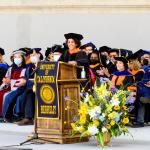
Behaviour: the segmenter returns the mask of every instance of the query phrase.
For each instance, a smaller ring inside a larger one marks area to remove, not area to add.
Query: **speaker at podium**
[[[79,67],[75,66],[62,62],[41,62],[38,64],[39,68],[37,71],[35,80],[36,86],[36,100],[35,131],[38,136],[39,140],[40,138],[47,141],[49,141],[59,143],[72,143],[81,142],[80,135],[78,134],[74,136],[70,136],[70,131],[72,130],[71,125],[71,123],[75,121],[73,121],[74,117],[78,115],[78,111],[80,98],[80,84],[83,79],[78,78],[78,70],[83,70]],[[88,141],[88,137],[84,137],[81,141]]]

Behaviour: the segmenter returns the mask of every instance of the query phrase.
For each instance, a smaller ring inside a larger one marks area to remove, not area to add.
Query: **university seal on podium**
[[[46,104],[50,104],[54,102],[55,97],[55,93],[53,89],[50,85],[46,84],[42,85],[42,86],[40,90],[40,94],[41,98]]]

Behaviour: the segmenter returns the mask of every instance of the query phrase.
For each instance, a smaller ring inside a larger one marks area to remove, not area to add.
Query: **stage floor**
[[[95,141],[92,139],[87,143],[65,144],[57,144],[53,143],[47,144],[34,144],[28,143],[22,146],[16,146],[20,143],[26,140],[28,135],[34,130],[34,126],[18,126],[15,124],[4,123],[0,123],[0,150],[6,150],[4,149],[11,150],[18,150],[26,149],[31,150],[29,149],[38,150],[80,150],[97,150],[101,149],[101,148],[97,146]],[[105,149],[110,150],[142,150],[140,149],[146,150],[150,150],[150,126],[147,126],[143,128],[130,128],[129,126],[129,130],[132,135],[132,136],[126,136],[122,135],[122,136],[111,140],[110,147],[106,147]]]

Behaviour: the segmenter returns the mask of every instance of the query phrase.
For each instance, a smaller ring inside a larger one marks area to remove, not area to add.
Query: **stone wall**
[[[150,1],[148,0],[81,0],[83,1],[79,0],[0,0],[0,13],[47,13],[65,13],[69,12],[78,13],[118,13],[122,12],[127,13],[135,13],[139,12],[141,13],[150,12]]]

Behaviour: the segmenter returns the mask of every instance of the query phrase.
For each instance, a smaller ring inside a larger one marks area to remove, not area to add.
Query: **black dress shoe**
[[[144,127],[144,123],[137,122],[132,124],[134,125],[131,127],[136,128]]]
[[[13,120],[11,119],[6,118],[8,119],[6,119],[5,117],[4,122],[7,123],[13,123]]]

